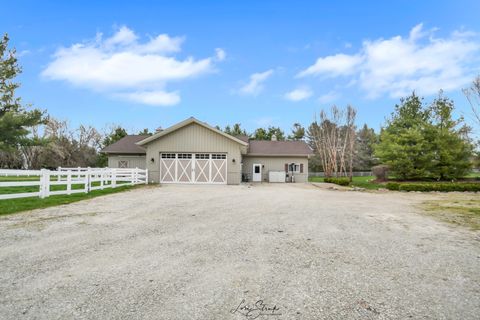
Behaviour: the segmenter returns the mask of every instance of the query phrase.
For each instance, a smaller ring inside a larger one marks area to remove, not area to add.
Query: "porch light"
[[[154,163],[155,161],[155,159],[153,157],[150,159],[151,163]]]
[[[233,158],[232,161],[234,164],[236,162],[235,158]]]

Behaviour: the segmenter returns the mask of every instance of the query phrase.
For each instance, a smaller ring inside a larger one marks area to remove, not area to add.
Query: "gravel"
[[[438,195],[354,192],[324,190],[308,184],[265,184],[250,186],[153,186],[67,205],[0,217],[0,319],[255,319],[332,319],[477,319],[480,312],[480,238],[478,233],[443,223],[419,213],[418,202]]]

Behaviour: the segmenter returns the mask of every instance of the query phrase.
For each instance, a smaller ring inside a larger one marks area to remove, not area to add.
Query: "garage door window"
[[[212,159],[226,159],[226,155],[224,154],[212,154]]]
[[[210,158],[210,154],[195,154],[195,158],[198,159],[208,159]]]
[[[178,159],[190,159],[192,158],[192,154],[178,154]]]
[[[172,153],[162,153],[161,156],[162,159],[174,159],[176,158],[176,154]]]

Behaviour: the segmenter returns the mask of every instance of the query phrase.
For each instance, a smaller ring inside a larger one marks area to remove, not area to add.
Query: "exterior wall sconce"
[[[233,158],[232,161],[234,164],[236,162],[235,158]]]
[[[151,163],[154,163],[155,161],[155,159],[153,157],[150,159]]]

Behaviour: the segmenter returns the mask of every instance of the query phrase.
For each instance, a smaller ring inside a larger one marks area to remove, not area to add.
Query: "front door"
[[[261,164],[253,164],[253,170],[252,181],[255,182],[260,182],[262,181]]]

